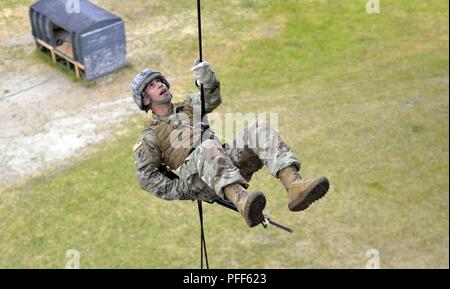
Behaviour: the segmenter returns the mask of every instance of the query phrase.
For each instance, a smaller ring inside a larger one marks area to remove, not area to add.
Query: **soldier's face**
[[[170,96],[168,95],[170,94],[169,90],[163,82],[159,79],[154,79],[156,80],[153,80],[146,86],[145,91],[149,97],[153,100],[158,100],[165,99]]]

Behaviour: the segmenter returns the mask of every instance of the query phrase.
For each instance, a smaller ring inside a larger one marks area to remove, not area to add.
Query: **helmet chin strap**
[[[152,106],[154,104],[162,105],[169,104],[171,101],[173,97],[171,93],[169,91],[169,95],[163,99],[153,100],[151,102]]]

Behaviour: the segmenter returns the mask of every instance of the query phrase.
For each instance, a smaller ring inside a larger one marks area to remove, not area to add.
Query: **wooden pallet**
[[[42,45],[44,47],[50,51],[53,62],[55,63],[57,62],[56,57],[57,56],[58,56],[73,64],[75,69],[75,73],[77,78],[80,78],[80,71],[85,71],[85,69],[84,65],[76,61],[71,57],[58,50],[58,49],[50,45],[42,40],[37,38],[36,40],[38,44]]]

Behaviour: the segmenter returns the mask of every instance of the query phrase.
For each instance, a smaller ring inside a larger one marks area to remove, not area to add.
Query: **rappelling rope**
[[[207,257],[206,242],[204,232],[203,222],[203,218],[202,201],[199,197],[197,202],[198,206],[200,224],[201,254],[201,269],[203,269],[203,261],[205,258],[206,268],[209,269],[208,256]],[[203,58],[202,51],[202,43],[201,20],[201,5],[200,0],[197,0],[198,27],[199,51],[199,60],[201,63]],[[201,110],[201,123],[203,123],[203,119],[205,115],[205,110],[204,89],[203,84],[200,84],[200,88]],[[200,139],[203,140],[204,127],[202,124],[201,129],[201,135]]]

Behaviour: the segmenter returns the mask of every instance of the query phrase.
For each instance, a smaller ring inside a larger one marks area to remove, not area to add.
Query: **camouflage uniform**
[[[134,147],[137,176],[137,180],[141,188],[165,200],[192,200],[196,199],[211,200],[224,197],[223,187],[235,183],[241,183],[246,189],[254,172],[266,165],[272,175],[276,178],[278,171],[292,164],[300,169],[300,162],[275,131],[266,122],[257,122],[238,132],[232,144],[223,144],[212,134],[191,151],[179,167],[172,169],[180,178],[170,178],[161,166],[164,154],[158,146],[155,132],[151,129],[145,130],[140,136]],[[200,107],[200,93],[191,93],[183,103],[173,103],[173,112],[169,117],[159,118],[153,114],[153,118],[157,121],[164,121],[170,123],[179,123],[180,119],[176,112],[180,106],[187,103],[194,107]],[[211,89],[205,89],[205,107],[208,114],[221,104],[220,84],[217,80]],[[200,116],[195,124],[195,116],[191,121],[184,129],[194,129],[200,125]],[[190,145],[195,144],[195,141],[191,141]]]

